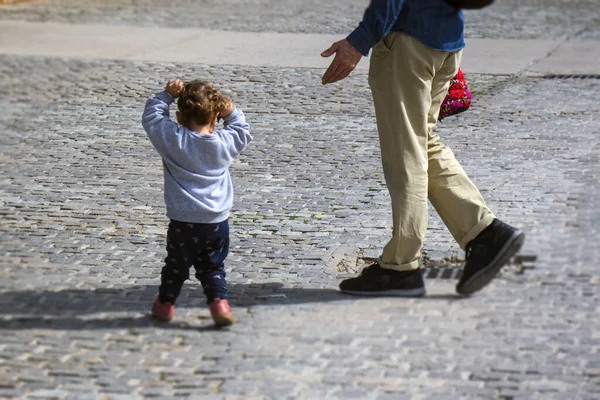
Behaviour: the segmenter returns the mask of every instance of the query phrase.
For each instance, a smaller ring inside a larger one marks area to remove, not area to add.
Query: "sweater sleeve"
[[[244,113],[240,110],[236,108],[227,116],[223,120],[223,129],[218,133],[224,142],[228,153],[233,160],[253,139],[250,133],[250,127],[245,118]]]
[[[169,106],[174,100],[169,94],[163,91],[152,96],[147,100],[142,118],[142,124],[150,140],[160,155],[166,154],[168,149],[166,145],[167,136],[176,133],[178,128],[177,124],[172,121],[169,116]]]
[[[403,6],[404,0],[371,0],[370,4],[364,14],[363,18],[358,27],[346,38],[350,43],[365,56],[367,56],[371,48],[388,34],[398,17]]]

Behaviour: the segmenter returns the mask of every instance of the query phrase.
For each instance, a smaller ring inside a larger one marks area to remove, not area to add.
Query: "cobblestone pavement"
[[[528,268],[509,268],[492,285],[469,299],[455,296],[453,279],[426,279],[429,295],[423,299],[363,299],[341,295],[336,289],[339,280],[360,269],[362,257],[375,257],[391,231],[389,201],[382,175],[371,101],[364,72],[357,71],[340,84],[324,87],[318,83],[322,70],[242,67],[0,56],[0,305],[0,398],[29,399],[440,399],[600,399],[600,279],[597,274],[600,213],[599,178],[600,79],[563,79],[478,75],[467,76],[475,99],[470,111],[444,121],[438,129],[499,217],[525,230],[528,239],[522,252]],[[155,324],[147,315],[156,290],[166,236],[161,165],[139,123],[145,98],[160,89],[166,80],[175,76],[185,79],[204,77],[225,88],[248,117],[255,140],[231,167],[236,193],[232,222],[232,254],[227,262],[231,301],[238,324],[220,331],[212,329],[199,284],[187,283],[172,324]],[[57,1],[0,8],[0,18],[47,18],[77,22],[109,22],[141,25],[174,19],[165,14],[167,7],[143,2],[79,2],[67,11]],[[462,254],[432,209],[425,251],[429,265],[453,264]],[[258,15],[250,5],[267,4],[274,21],[292,20],[289,30],[300,30],[313,16],[294,12],[294,2],[237,2],[234,15]],[[562,4],[566,19],[591,2],[547,1],[548,13]],[[531,29],[571,35],[577,28],[559,22],[554,26],[531,25]],[[177,11],[197,3],[174,1],[169,7]],[[247,29],[260,26],[249,17],[244,23]],[[335,20],[353,12],[348,5]],[[582,13],[581,25],[594,19]],[[212,4],[204,19],[216,15]],[[498,12],[497,19],[509,19],[509,14]],[[142,6],[149,12],[132,15]],[[110,10],[122,6],[117,17]]]
[[[269,32],[320,33],[347,35],[356,27],[362,15],[368,0],[333,0],[329,1],[307,0],[177,0],[166,2],[158,2],[150,0],[112,0],[108,1],[84,0],[38,0],[20,4],[3,6],[0,12],[0,18],[34,21],[46,21],[80,23],[96,23],[135,26],[193,27],[236,31]],[[597,0],[498,0],[495,5],[483,10],[466,12],[467,27],[466,32],[468,37],[525,39],[578,38],[600,40],[600,18],[597,11]]]
[[[562,80],[483,76],[469,77],[476,100],[470,111],[441,123],[439,133],[451,145],[498,215],[525,230],[529,238],[522,253],[537,256],[536,268],[521,275],[507,273],[483,292],[470,299],[455,298],[451,280],[427,280],[431,295],[423,300],[349,298],[335,291],[339,279],[356,270],[358,256],[376,256],[390,229],[387,193],[382,181],[373,116],[365,75],[357,72],[340,86],[320,87],[319,70],[251,68],[68,60],[3,56],[0,77],[2,96],[2,314],[0,395],[17,398],[210,398],[509,399],[595,399],[600,388],[599,279],[596,274],[598,229],[598,80]],[[212,331],[197,283],[187,284],[173,325],[155,325],[147,317],[164,251],[166,221],[162,201],[160,164],[138,123],[144,99],[171,76],[205,77],[226,88],[251,121],[255,140],[232,168],[237,194],[232,226],[233,254],[229,260],[231,296],[239,323],[226,331]],[[460,254],[433,211],[426,250],[433,260]]]

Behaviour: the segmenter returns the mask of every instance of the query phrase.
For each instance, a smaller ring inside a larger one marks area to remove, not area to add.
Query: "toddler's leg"
[[[224,268],[224,261],[228,254],[229,248],[229,231],[228,220],[221,223],[206,225],[203,226],[204,234],[204,241],[197,254],[197,258],[194,264],[196,271],[196,276],[200,281],[204,290],[213,320],[218,327],[230,325],[234,322],[229,305],[226,299],[227,295],[226,276]]]
[[[202,246],[200,246],[195,259],[194,264],[196,271],[195,276],[202,284],[208,304],[212,303],[215,298],[226,299],[227,295],[227,289],[225,268],[224,263],[229,251],[229,226],[227,220],[217,224],[206,224],[202,226],[204,235],[197,235],[203,238]]]
[[[159,288],[159,298],[161,302],[175,304],[184,283],[189,277],[189,271],[194,259],[194,252],[195,244],[193,239],[192,224],[172,220],[169,225],[167,236],[167,256],[165,259],[165,265],[162,269],[161,276],[161,284]]]

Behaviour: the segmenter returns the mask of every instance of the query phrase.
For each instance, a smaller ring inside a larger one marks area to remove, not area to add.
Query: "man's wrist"
[[[364,56],[368,56],[369,51],[373,45],[372,40],[367,30],[362,23],[351,33],[351,34],[347,36],[346,40]]]

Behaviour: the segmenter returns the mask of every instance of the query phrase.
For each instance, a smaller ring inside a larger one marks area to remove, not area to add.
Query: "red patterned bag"
[[[446,117],[466,111],[470,107],[471,99],[471,95],[469,91],[468,86],[464,78],[463,72],[459,69],[457,74],[452,78],[448,92],[441,106],[438,120],[441,120]]]

